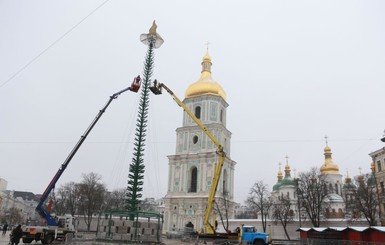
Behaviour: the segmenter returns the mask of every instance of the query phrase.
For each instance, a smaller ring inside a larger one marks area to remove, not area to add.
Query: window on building
[[[193,136],[193,144],[196,144],[198,141],[198,136],[194,135],[196,136]]]
[[[377,168],[378,172],[382,171],[381,162],[379,159],[377,162]]]
[[[223,110],[221,110],[220,113],[220,122],[223,122]]]
[[[195,167],[193,167],[191,171],[191,177],[190,188],[190,192],[197,192],[197,168]]]
[[[199,106],[195,107],[195,115],[199,120],[201,116],[201,108],[202,107]]]
[[[336,182],[335,187],[335,193],[338,194],[339,194],[338,189],[338,184]]]
[[[380,183],[381,191],[381,193],[385,193],[384,184],[384,183],[382,180]]]
[[[226,194],[228,193],[227,183],[228,179],[228,175],[227,170],[224,170],[223,173],[223,193]]]

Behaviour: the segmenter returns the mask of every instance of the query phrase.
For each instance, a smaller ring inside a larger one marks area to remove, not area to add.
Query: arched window
[[[220,113],[220,122],[223,122],[223,110],[221,110]]]
[[[191,177],[190,188],[190,192],[197,192],[197,168],[195,167],[194,166],[191,170]]]
[[[198,141],[198,136],[194,135],[196,136],[193,136],[193,144],[196,144]]]
[[[202,107],[199,106],[195,107],[195,115],[199,120],[201,116],[201,108]]]

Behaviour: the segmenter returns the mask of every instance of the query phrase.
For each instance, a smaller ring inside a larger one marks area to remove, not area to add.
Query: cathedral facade
[[[174,155],[168,156],[169,164],[169,173],[167,194],[164,198],[164,219],[163,232],[165,232],[182,229],[187,226],[191,227],[195,230],[200,230],[203,226],[203,218],[206,210],[210,188],[213,180],[215,167],[218,161],[219,157],[216,153],[217,147],[214,143],[186,112],[183,112],[183,125],[176,129],[176,150]],[[198,81],[192,84],[187,88],[183,102],[189,109],[204,125],[221,144],[226,155],[219,180],[215,197],[216,205],[215,203],[213,212],[216,221],[222,215],[232,219],[234,215],[234,170],[236,162],[231,160],[230,149],[231,133],[226,126],[226,117],[228,104],[226,101],[226,93],[220,85],[212,79],[211,72],[211,57],[206,53],[201,64],[202,68],[201,75]]]
[[[336,218],[345,218],[346,210],[345,200],[344,198],[347,194],[348,188],[351,184],[351,179],[347,176],[344,184],[342,181],[342,176],[339,172],[339,168],[337,164],[333,162],[331,149],[327,144],[324,150],[325,161],[320,168],[320,174],[324,176],[327,185],[328,193],[324,200],[325,206],[324,217],[329,219]],[[272,195],[273,198],[277,199],[282,196],[285,196],[290,198],[292,205],[291,212],[295,219],[299,219],[299,215],[304,218],[305,212],[298,209],[298,198],[296,195],[296,189],[295,176],[291,177],[291,169],[287,160],[285,167],[285,176],[283,177],[281,169],[279,169],[277,177],[278,178],[277,183],[273,186]]]

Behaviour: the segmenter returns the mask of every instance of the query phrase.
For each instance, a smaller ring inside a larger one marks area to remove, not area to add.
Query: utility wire
[[[320,142],[324,140],[314,139],[279,139],[275,140],[263,139],[259,140],[255,139],[245,140],[240,139],[242,140],[232,140],[233,143],[286,143],[284,142],[293,143],[298,143],[302,142],[306,143],[311,142]],[[32,141],[25,140],[27,141],[20,140],[22,141],[0,141],[0,144],[18,144],[29,143],[40,144],[53,143],[62,144],[73,143],[76,141],[38,141],[30,140]],[[359,138],[353,139],[333,139],[332,143],[333,142],[353,142],[355,141],[366,142],[378,140],[378,138],[374,137],[370,138],[364,139],[357,139]],[[118,144],[125,143],[124,141],[118,140],[103,141],[99,141],[95,140],[97,141],[88,141],[88,143],[97,144]],[[161,143],[175,143],[175,141],[174,141],[155,140],[157,141],[148,141],[146,142],[152,144]]]
[[[7,80],[0,84],[0,89],[5,85],[11,81],[18,75],[28,67],[52,47],[55,45],[70,33],[76,28],[90,16],[94,13],[105,4],[110,0],[106,0],[92,11],[85,17],[81,20],[75,25],[66,32],[50,45],[41,52],[31,60],[28,62],[9,78]]]

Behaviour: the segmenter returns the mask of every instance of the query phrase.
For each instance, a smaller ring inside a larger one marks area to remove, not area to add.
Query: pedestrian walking
[[[8,224],[4,224],[3,228],[2,232],[3,230],[2,236],[5,236],[6,233],[8,228]]]
[[[11,237],[11,245],[18,245],[20,241],[21,236],[22,238],[23,232],[21,226],[22,225],[18,225],[17,227],[12,230]]]

